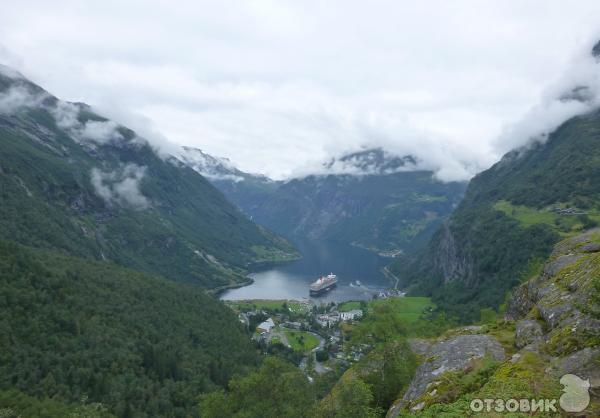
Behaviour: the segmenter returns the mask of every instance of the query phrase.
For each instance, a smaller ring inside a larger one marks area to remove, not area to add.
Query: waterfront
[[[390,281],[382,274],[381,269],[391,261],[367,250],[348,245],[327,241],[307,241],[294,242],[296,246],[302,255],[302,259],[287,264],[274,267],[250,274],[255,283],[250,285],[226,291],[221,295],[221,299],[228,300],[259,299],[294,299],[298,300],[309,299],[321,302],[352,300],[364,300],[371,299],[372,295],[383,289],[390,287]],[[325,275],[332,272],[337,275],[339,280],[337,286],[326,294],[315,298],[309,297],[309,284],[317,279],[321,275]]]

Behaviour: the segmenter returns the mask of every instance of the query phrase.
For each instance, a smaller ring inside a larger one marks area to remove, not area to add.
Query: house
[[[322,326],[326,327],[330,327],[340,321],[340,317],[338,313],[334,312],[335,313],[323,314],[318,316],[316,320]]]
[[[341,312],[340,315],[342,321],[346,321],[353,320],[360,318],[364,315],[363,314],[362,310],[356,309],[345,312]]]
[[[273,327],[275,326],[274,322],[272,318],[268,318],[268,319],[257,326],[257,332],[263,334],[261,333],[266,333],[270,332]]]

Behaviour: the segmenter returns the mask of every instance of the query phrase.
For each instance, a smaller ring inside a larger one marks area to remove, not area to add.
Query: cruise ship
[[[332,273],[326,276],[323,276],[316,281],[310,285],[310,290],[309,292],[311,296],[317,296],[327,292],[336,286],[338,280],[335,274]]]

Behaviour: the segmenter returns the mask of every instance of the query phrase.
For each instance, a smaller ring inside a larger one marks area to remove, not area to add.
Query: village
[[[308,300],[260,300],[228,301],[227,305],[237,313],[240,321],[250,334],[256,346],[266,354],[279,355],[295,363],[309,375],[325,373],[333,369],[345,369],[362,358],[370,348],[364,345],[357,347],[348,344],[352,328],[369,313],[369,301],[354,301],[319,303]],[[381,299],[403,297],[404,293],[391,290],[378,293],[374,298]]]

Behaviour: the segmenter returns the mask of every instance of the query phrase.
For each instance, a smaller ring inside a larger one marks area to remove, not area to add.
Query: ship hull
[[[337,283],[333,283],[329,285],[317,290],[310,289],[309,292],[310,296],[319,296],[324,294],[335,287],[336,287]]]

